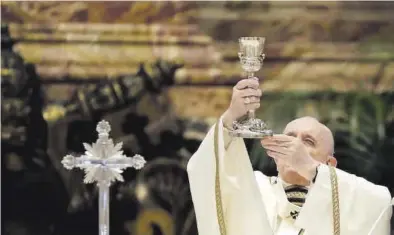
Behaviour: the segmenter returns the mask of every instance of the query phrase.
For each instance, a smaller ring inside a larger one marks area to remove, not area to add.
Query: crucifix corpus
[[[111,184],[116,181],[123,181],[122,172],[127,168],[132,167],[136,169],[140,169],[145,165],[146,161],[142,156],[136,155],[132,157],[128,157],[123,154],[122,147],[122,142],[115,145],[109,135],[111,128],[108,122],[103,120],[98,123],[96,130],[98,133],[98,138],[96,142],[91,145],[84,143],[83,144],[85,148],[85,154],[79,157],[75,157],[71,155],[67,155],[63,158],[62,163],[65,168],[69,170],[75,168],[79,168],[85,171],[84,183],[96,183],[99,189],[99,235],[109,235],[109,201],[110,197],[109,190]]]

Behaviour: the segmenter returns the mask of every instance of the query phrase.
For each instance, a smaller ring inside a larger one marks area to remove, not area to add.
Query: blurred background
[[[228,106],[233,85],[244,76],[237,57],[239,36],[266,36],[264,67],[258,73],[264,93],[262,105],[257,114],[276,132],[281,132],[287,122],[299,116],[311,115],[328,125],[335,135],[336,153],[340,168],[387,187],[394,192],[394,2],[282,2],[248,2],[244,1],[218,2],[38,2],[1,2],[1,113],[2,233],[12,235],[92,235],[98,232],[97,189],[91,185],[82,184],[83,173],[79,171],[66,171],[60,162],[65,154],[79,155],[84,151],[82,142],[93,143],[97,138],[95,128],[98,121],[105,119],[111,123],[114,142],[123,141],[125,151],[129,156],[139,153],[149,162],[141,171],[130,169],[124,173],[125,182],[113,185],[111,189],[111,234],[138,235],[197,235],[196,223],[186,172],[187,161],[196,150],[209,128]],[[254,168],[275,176],[275,168],[255,141],[246,141]]]

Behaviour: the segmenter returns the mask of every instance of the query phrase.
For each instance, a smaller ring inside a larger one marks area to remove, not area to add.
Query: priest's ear
[[[337,161],[335,157],[333,156],[329,156],[327,161],[326,162],[327,165],[335,167],[337,166]]]

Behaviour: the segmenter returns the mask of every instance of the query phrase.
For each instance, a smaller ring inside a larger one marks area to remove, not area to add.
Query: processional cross
[[[136,169],[141,169],[146,163],[145,159],[140,155],[136,155],[133,157],[128,157],[123,154],[122,147],[122,142],[115,145],[109,135],[111,128],[108,122],[103,120],[98,123],[96,130],[98,133],[98,138],[96,142],[91,145],[84,143],[83,144],[85,148],[85,154],[79,157],[75,157],[71,155],[67,155],[63,158],[62,163],[65,168],[69,170],[75,168],[79,168],[85,171],[84,183],[96,183],[99,189],[99,235],[109,235],[109,200],[110,198],[109,189],[112,183],[116,181],[123,181],[123,176],[120,174],[127,168],[132,167]]]

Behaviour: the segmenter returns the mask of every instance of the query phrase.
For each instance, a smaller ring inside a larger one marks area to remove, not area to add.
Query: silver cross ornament
[[[65,168],[69,170],[75,168],[79,168],[85,171],[84,184],[96,183],[99,189],[99,235],[109,235],[109,203],[110,197],[109,190],[112,183],[116,181],[124,181],[123,176],[121,175],[126,168],[132,167],[138,170],[144,166],[146,162],[142,156],[136,155],[132,157],[128,157],[123,154],[122,147],[123,142],[120,142],[115,145],[109,135],[111,128],[107,121],[102,120],[98,124],[96,130],[98,133],[98,138],[96,142],[91,145],[84,143],[85,153],[79,157],[75,157],[71,155],[67,155],[63,158],[62,163]]]

